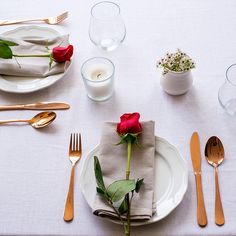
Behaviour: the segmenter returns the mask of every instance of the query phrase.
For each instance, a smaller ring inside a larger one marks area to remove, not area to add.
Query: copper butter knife
[[[58,110],[69,109],[70,107],[70,105],[66,103],[62,102],[39,102],[37,103],[30,104],[12,105],[4,105],[0,106],[0,111],[9,110]]]
[[[197,203],[197,218],[199,226],[204,227],[207,225],[207,218],[204,201],[203,193],[202,188],[201,169],[201,163],[200,146],[199,137],[197,132],[194,132],[192,135],[190,143],[191,156],[192,162],[195,178],[196,183]]]

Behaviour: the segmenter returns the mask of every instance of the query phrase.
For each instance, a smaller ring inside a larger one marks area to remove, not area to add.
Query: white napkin
[[[23,58],[18,57],[16,58],[20,65],[20,68],[19,66],[14,58],[10,59],[4,59],[0,58],[0,74],[7,75],[19,76],[30,77],[45,77],[56,74],[64,72],[68,66],[70,62],[60,63],[53,63],[51,68],[49,68],[49,58],[42,57],[38,58],[35,57]],[[55,37],[50,38],[30,37],[24,37],[16,39],[7,37],[0,35],[0,39],[16,42],[20,45],[11,47],[13,54],[37,54],[35,55],[44,54],[48,53],[46,46],[47,46],[51,49],[57,46],[65,46],[69,45],[69,35],[63,35]]]
[[[131,158],[131,170],[130,179],[144,178],[144,182],[139,193],[134,193],[134,197],[131,206],[131,220],[136,221],[146,220],[150,219],[156,210],[153,201],[153,196],[154,192],[153,190],[154,168],[155,143],[154,126],[154,121],[149,121],[147,122],[142,122],[142,133],[139,137],[140,147],[136,145],[132,145]],[[114,145],[120,142],[120,138],[116,132],[116,123],[105,123],[102,134],[98,156],[103,173],[104,182],[106,187],[116,180],[125,179],[125,175],[127,158],[127,144],[118,145]],[[97,194],[93,205],[93,213],[103,217],[116,218],[116,215],[111,207],[107,204],[99,194]],[[125,214],[123,218],[126,218]]]

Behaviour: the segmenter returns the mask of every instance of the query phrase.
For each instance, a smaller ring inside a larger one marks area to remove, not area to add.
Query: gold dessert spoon
[[[218,176],[218,166],[223,162],[224,158],[224,148],[222,143],[218,137],[214,136],[212,136],[207,142],[205,149],[205,156],[209,164],[213,166],[214,167],[215,177],[215,223],[220,226],[224,224],[225,222],[223,209],[221,199],[219,187]]]
[[[32,118],[27,120],[14,119],[10,120],[0,120],[0,124],[10,123],[15,122],[24,122],[28,123],[33,127],[37,129],[40,128],[42,128],[50,124],[56,117],[56,113],[54,112],[43,112],[39,113]]]

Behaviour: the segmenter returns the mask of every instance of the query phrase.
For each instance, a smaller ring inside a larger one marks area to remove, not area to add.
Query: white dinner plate
[[[64,77],[69,68],[68,66],[64,73],[57,74],[48,76],[48,77],[43,78],[31,77],[23,77],[13,76],[1,75],[0,73],[0,90],[7,91],[5,92],[20,93],[27,93],[37,91],[52,85],[53,84]],[[18,38],[27,37],[38,38],[38,39],[42,38],[46,38],[55,37],[60,35],[60,33],[53,29],[47,27],[31,26],[22,26],[24,27],[19,27],[13,30],[5,32],[2,35],[18,39]]]
[[[174,210],[182,200],[185,193],[187,189],[188,183],[188,170],[186,162],[180,154],[176,148],[163,138],[156,137],[156,143],[154,165],[154,201],[156,205],[156,212],[149,221],[141,222],[132,222],[132,225],[135,226],[153,223],[158,221],[162,219],[167,216],[170,212]],[[96,182],[94,174],[93,165],[93,157],[98,154],[99,146],[91,151],[85,161],[81,175],[80,182],[80,186],[83,194],[90,208],[94,202],[95,197],[96,193]],[[121,223],[118,221],[110,220],[116,223]]]

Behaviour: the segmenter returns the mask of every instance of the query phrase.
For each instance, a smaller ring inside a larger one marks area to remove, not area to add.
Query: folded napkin
[[[146,220],[150,219],[155,211],[155,206],[153,203],[153,197],[154,193],[153,189],[154,169],[155,140],[154,131],[154,121],[149,121],[147,122],[142,122],[142,133],[139,137],[140,147],[136,145],[132,145],[131,158],[131,168],[130,179],[144,178],[144,182],[139,193],[135,193],[132,201],[131,210],[131,220],[136,221]],[[116,123],[105,123],[103,130],[100,144],[98,157],[99,159],[103,174],[104,182],[106,187],[116,180],[125,179],[125,175],[127,158],[127,144],[118,145],[114,145],[120,142],[120,138],[116,132]],[[111,207],[105,203],[104,198],[97,193],[93,206],[93,213],[103,217],[116,218],[116,215]]]
[[[45,57],[31,57],[23,58],[17,57],[17,61],[20,63],[20,68],[19,66],[14,58],[10,59],[4,59],[0,58],[0,74],[7,75],[19,76],[30,77],[48,77],[46,76],[62,73],[65,71],[69,64],[69,62],[61,63],[53,63],[51,69],[49,69],[49,58]],[[57,46],[65,46],[69,45],[69,35],[65,35],[49,38],[34,37],[30,36],[14,39],[15,38],[5,37],[0,34],[0,39],[11,41],[18,43],[20,45],[11,47],[13,54],[27,54],[25,55],[34,54],[38,55],[41,54],[48,54],[46,47],[47,46],[51,49]]]

